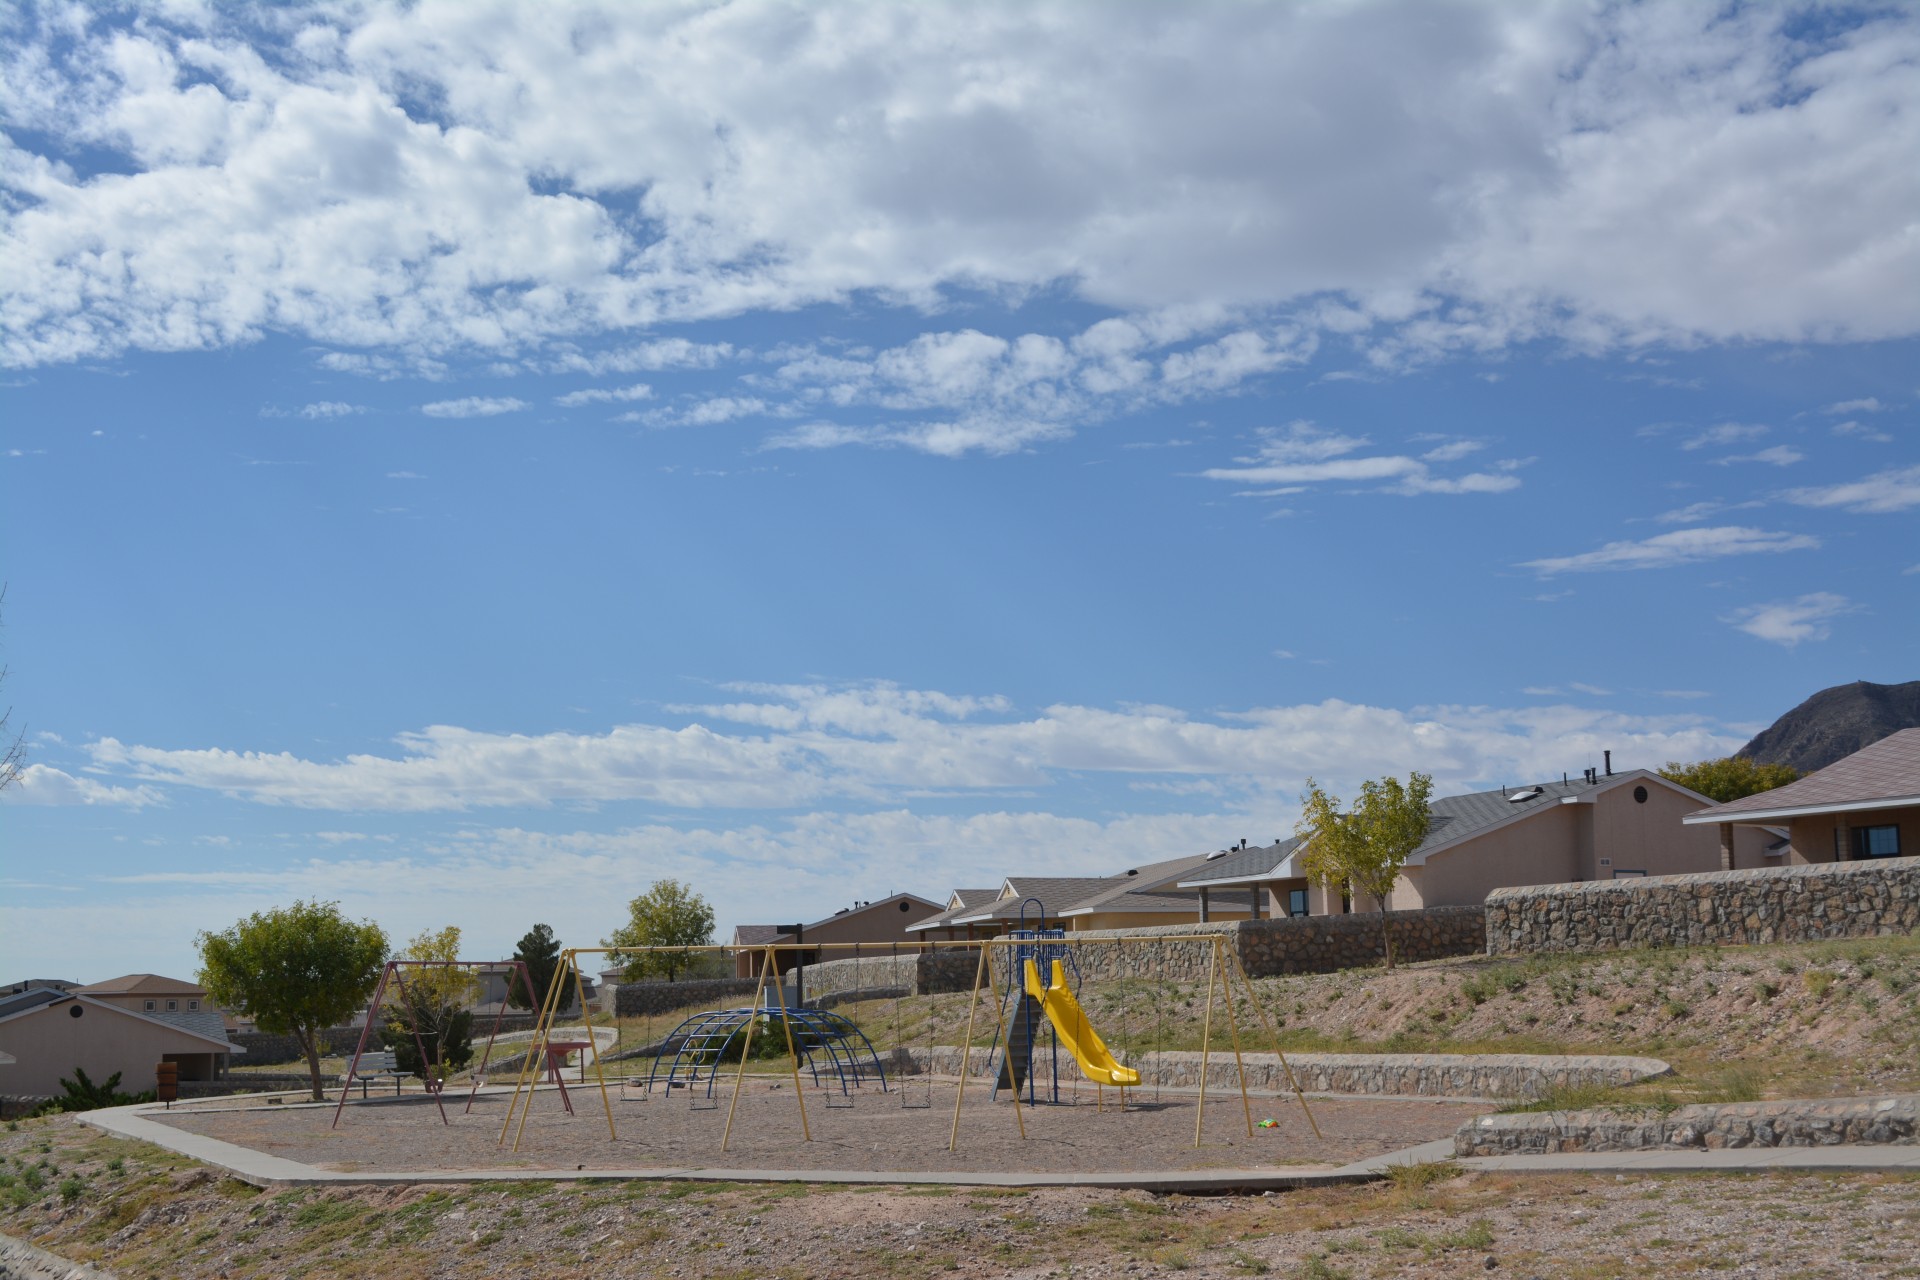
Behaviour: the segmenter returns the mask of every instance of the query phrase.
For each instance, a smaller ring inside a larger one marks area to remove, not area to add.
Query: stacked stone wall
[[[671,982],[637,982],[620,984],[615,994],[615,1011],[620,1017],[654,1016],[694,1006],[713,1004],[729,997],[744,997],[750,1002],[759,984],[758,978],[730,978],[726,979],[706,979]]]
[[[1688,1105],[1669,1112],[1596,1110],[1489,1116],[1466,1122],[1454,1135],[1457,1157],[1650,1150],[1803,1147],[1854,1144],[1920,1144],[1920,1094],[1894,1097]]]
[[[1228,953],[1237,957],[1249,977],[1260,978],[1292,974],[1323,973],[1382,964],[1386,955],[1379,913],[1359,913],[1077,932],[1068,934],[1082,979],[1138,978],[1182,982],[1206,982],[1212,961],[1213,938],[1224,938]],[[1482,953],[1486,947],[1484,911],[1477,905],[1394,912],[1390,919],[1395,963],[1409,963]]]
[[[1507,1101],[1539,1097],[1556,1088],[1624,1085],[1669,1073],[1669,1064],[1653,1058],[1595,1055],[1420,1055],[1288,1054],[1285,1067],[1273,1053],[1243,1053],[1247,1089],[1264,1095],[1291,1093],[1296,1083],[1306,1093],[1404,1097],[1465,1098]],[[1203,1059],[1198,1052],[1153,1052],[1134,1055],[1116,1048],[1116,1057],[1141,1073],[1143,1088],[1198,1089]],[[931,1057],[923,1046],[896,1049],[887,1057],[909,1075],[931,1071],[949,1077],[959,1075],[962,1053],[958,1046],[933,1046]],[[1205,1072],[1208,1089],[1238,1090],[1238,1069],[1231,1049],[1206,1055]],[[985,1078],[993,1069],[990,1053],[976,1046],[967,1061],[968,1078]]]
[[[1485,901],[1486,949],[1492,954],[1650,947],[1767,944],[1920,932],[1920,857],[1497,889]]]

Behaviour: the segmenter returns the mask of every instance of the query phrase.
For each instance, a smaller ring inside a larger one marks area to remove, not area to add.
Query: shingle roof
[[[83,994],[182,994],[204,996],[205,990],[190,982],[149,973],[135,973],[76,988]]]
[[[1096,892],[1108,882],[1109,877],[1009,877],[1002,889],[1012,889],[991,903],[958,914],[957,919],[972,921],[1018,921],[1023,904],[1030,898],[1038,900],[1050,919]],[[1035,918],[1030,910],[1028,920]]]
[[[956,905],[907,926],[906,932],[916,932],[947,926],[960,917],[970,915],[984,908],[999,896],[999,888],[985,889],[955,889],[949,901],[958,901]]]
[[[782,931],[777,925],[737,925],[734,930],[732,945],[741,946],[761,946],[771,943],[783,941],[791,941],[791,935]]]
[[[1408,865],[1420,866],[1429,855],[1520,816],[1552,808],[1566,799],[1588,797],[1631,781],[1652,781],[1684,791],[1675,784],[1645,770],[1631,770],[1602,777],[1595,785],[1581,780],[1558,780],[1436,799],[1429,804],[1430,822],[1427,838],[1408,858]],[[1275,845],[1247,850],[1219,860],[1178,883],[1189,886],[1283,878],[1297,874],[1287,863],[1298,846],[1298,838],[1290,838]],[[1538,792],[1526,799],[1517,798],[1529,792]]]
[[[139,1015],[154,1020],[215,1040],[228,1042],[232,1052],[237,1054],[246,1052],[245,1048],[231,1043],[228,1039],[222,1015],[218,1012],[201,1011],[197,1012],[144,1012]]]
[[[1910,728],[1893,734],[1793,783],[1690,814],[1683,820],[1690,824],[1735,820],[1756,821],[1805,813],[1920,803],[1920,728]]]

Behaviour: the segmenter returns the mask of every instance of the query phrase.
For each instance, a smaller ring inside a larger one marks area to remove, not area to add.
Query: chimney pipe
[[[1604,750],[1603,754],[1606,776],[1612,776],[1611,759],[1611,754],[1610,750]]]

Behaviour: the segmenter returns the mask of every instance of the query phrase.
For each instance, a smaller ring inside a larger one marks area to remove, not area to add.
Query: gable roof
[[[134,973],[75,988],[79,993],[93,995],[187,995],[201,997],[206,995],[204,989],[190,982],[150,973]]]
[[[997,899],[1001,890],[997,888],[987,889],[957,889],[950,895],[946,909],[907,926],[906,931],[910,933],[945,927],[957,927],[957,919],[987,906]]]
[[[874,910],[904,902],[916,903],[939,913],[941,905],[911,892],[900,892],[873,901],[857,903],[849,908],[844,908],[827,917],[801,925],[802,933]],[[794,941],[793,934],[783,931],[783,925],[736,925],[731,946],[759,946]]]
[[[1756,823],[1814,814],[1870,810],[1920,804],[1920,727],[1899,731],[1790,784],[1688,814],[1682,821],[1690,825],[1727,822]]]
[[[1698,794],[1649,770],[1635,769],[1604,776],[1590,784],[1583,779],[1546,782],[1440,798],[1429,803],[1430,823],[1427,836],[1408,858],[1405,866],[1420,867],[1428,858],[1492,831],[1564,804],[1590,803],[1598,796],[1627,783],[1653,783],[1684,795],[1698,798]],[[1301,842],[1295,837],[1272,846],[1249,850],[1218,861],[1179,883],[1180,887],[1208,887],[1287,879],[1303,875],[1293,860]]]
[[[755,924],[757,925],[737,925],[734,930],[732,944],[738,946],[763,946],[770,943],[791,940],[791,935],[782,931],[775,925]]]
[[[45,1013],[57,1006],[76,1002],[116,1017],[128,1018],[170,1034],[187,1036],[230,1054],[245,1051],[226,1038],[219,1013],[208,1011],[192,1014],[150,1014],[136,1011],[78,993],[55,992],[55,998],[28,1005],[10,1005],[0,1009],[0,1026],[25,1018]]]

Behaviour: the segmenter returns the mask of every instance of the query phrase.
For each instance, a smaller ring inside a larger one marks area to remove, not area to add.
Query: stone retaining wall
[[[1364,1055],[1307,1053],[1286,1055],[1293,1079],[1306,1092],[1378,1096],[1479,1098],[1497,1100],[1538,1097],[1555,1087],[1628,1084],[1670,1073],[1669,1064],[1652,1058],[1592,1055]],[[1198,1088],[1202,1055],[1194,1051],[1115,1055],[1141,1072],[1142,1087]],[[958,1076],[962,1054],[958,1046],[934,1046],[930,1058],[925,1048],[898,1048],[888,1055],[907,1075],[924,1073],[930,1060],[934,1074]],[[1270,1053],[1243,1053],[1248,1089],[1264,1093],[1292,1092],[1279,1058]],[[1231,1049],[1207,1055],[1206,1074],[1208,1089],[1238,1089],[1238,1073]],[[976,1047],[968,1063],[969,1078],[983,1078],[992,1070],[987,1050]]]
[[[1205,983],[1211,963],[1213,938],[1220,937],[1252,978],[1336,971],[1385,963],[1381,917],[1373,912],[1340,915],[1280,918],[1070,933],[1082,979],[1134,978]],[[1486,948],[1485,913],[1477,905],[1392,913],[1391,926],[1396,964],[1483,953]],[[1133,939],[1103,944],[1104,939]]]
[[[1492,954],[1672,946],[1749,945],[1920,932],[1920,857],[1902,858],[1493,890],[1485,902],[1486,950]]]
[[[1888,1097],[1688,1105],[1664,1114],[1656,1111],[1585,1110],[1480,1117],[1461,1126],[1455,1136],[1455,1156],[1763,1147],[1802,1147],[1847,1144],[1920,1144],[1920,1094]]]
[[[618,1015],[628,1017],[656,1015],[691,1006],[713,1004],[727,997],[745,996],[750,1003],[759,983],[758,978],[731,978],[727,979],[707,979],[671,982],[640,982],[620,984],[615,995],[615,1010]]]

